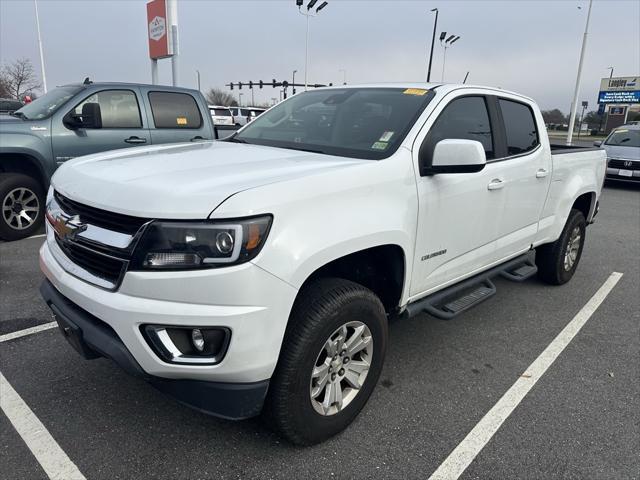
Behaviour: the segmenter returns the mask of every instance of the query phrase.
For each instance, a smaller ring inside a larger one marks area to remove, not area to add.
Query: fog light
[[[200,352],[204,351],[205,341],[203,335],[200,329],[194,329],[191,331],[191,335],[193,346]]]

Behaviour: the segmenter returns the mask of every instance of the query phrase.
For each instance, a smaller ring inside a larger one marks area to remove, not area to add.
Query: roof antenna
[[[84,85],[89,85],[93,83],[89,78],[90,77],[86,77],[83,82]]]
[[[469,75],[470,72],[468,70],[467,72],[462,83],[465,84]]]

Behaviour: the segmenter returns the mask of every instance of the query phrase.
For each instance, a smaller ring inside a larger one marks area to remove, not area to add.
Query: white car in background
[[[210,112],[214,125],[235,125],[234,117],[229,107],[223,106],[217,106],[209,105]]]
[[[632,125],[628,124],[614,129],[605,140],[604,142],[594,142],[594,145],[602,148],[606,151],[607,157],[607,163],[606,178],[614,180],[640,182],[640,125]]]
[[[230,107],[236,125],[245,125],[250,122],[256,118],[266,110],[265,108],[257,107],[239,107]]]

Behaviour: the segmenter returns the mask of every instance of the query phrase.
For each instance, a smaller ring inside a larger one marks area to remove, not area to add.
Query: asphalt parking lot
[[[181,406],[142,381],[128,376],[108,360],[83,361],[54,328],[0,342],[0,371],[79,471],[88,479],[170,478],[199,479],[265,478],[428,478],[502,397],[615,271],[624,274],[588,321],[510,415],[463,473],[463,479],[550,478],[627,479],[640,478],[640,187],[607,184],[596,223],[589,228],[581,263],[572,281],[561,287],[550,287],[534,279],[520,284],[497,279],[498,295],[452,321],[443,321],[424,315],[392,323],[386,365],[377,388],[359,418],[341,435],[323,444],[308,448],[291,447],[269,431],[259,419],[234,423],[209,417]],[[36,253],[44,238],[38,237],[0,245],[0,337],[52,321],[37,291],[41,278]],[[0,477],[8,479],[39,479],[48,477],[4,412],[0,413]]]

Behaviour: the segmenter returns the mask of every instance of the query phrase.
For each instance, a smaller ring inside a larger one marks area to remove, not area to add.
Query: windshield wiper
[[[28,120],[28,118],[23,112],[15,111],[10,114],[10,115],[15,117],[25,119],[23,120]]]
[[[243,139],[235,138],[235,134],[234,136],[231,136],[225,139],[222,140],[224,141],[238,143],[246,144],[248,143],[247,141]]]
[[[300,147],[294,147],[289,146],[285,147],[280,147],[283,148],[313,153],[323,154],[326,154],[326,152],[322,150],[312,149]]]

